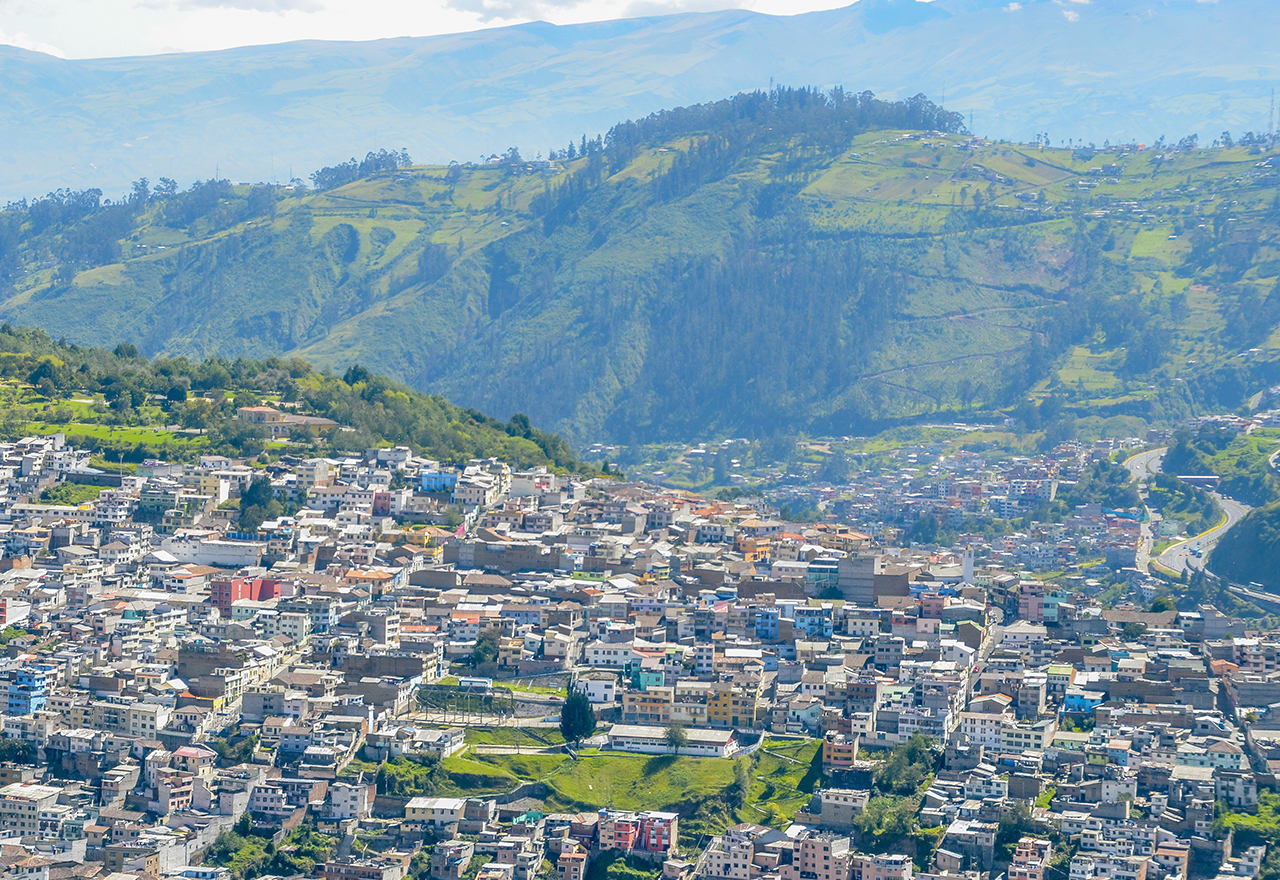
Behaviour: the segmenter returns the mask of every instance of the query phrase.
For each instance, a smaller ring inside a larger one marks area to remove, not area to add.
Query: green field
[[[555,728],[537,728],[537,738],[522,728],[513,728],[499,727],[495,728],[475,727],[467,727],[466,732],[466,743],[473,744],[512,746],[520,745],[535,748],[547,748],[547,742],[557,745],[563,745],[565,741],[560,731]]]
[[[659,809],[687,812],[687,808],[723,793],[734,780],[733,760],[662,755],[643,756],[587,750],[576,761],[565,755],[463,755],[450,757],[443,762],[451,780],[450,793],[489,794],[507,791],[522,781],[542,781],[552,789],[548,807],[566,812],[610,806],[632,810]],[[805,804],[820,781],[820,744],[814,740],[767,740],[752,768],[752,794],[740,818],[764,824],[783,825]],[[515,744],[510,731],[468,731],[468,741]]]

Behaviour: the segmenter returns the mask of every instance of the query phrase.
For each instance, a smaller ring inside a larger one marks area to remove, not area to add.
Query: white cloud
[[[774,15],[790,15],[847,5],[852,0],[0,0],[0,25],[10,34],[26,34],[28,42],[54,44],[71,58],[140,55],[168,52],[207,51],[296,40],[359,40],[469,32],[479,28],[539,19],[563,25],[641,15],[738,8]]]
[[[655,16],[686,12],[711,12],[734,8],[747,9],[773,15],[793,15],[813,10],[806,7],[798,7],[785,1],[781,3],[764,0],[737,0],[731,3],[724,0],[633,0],[620,10],[623,17],[634,17]]]
[[[751,10],[774,15],[790,15],[822,9],[835,8],[845,4],[847,0],[722,0],[441,0],[447,10],[475,16],[482,23],[534,20],[546,20],[561,24],[583,21],[665,15],[686,12],[708,12],[734,8]]]
[[[309,13],[321,12],[324,8],[321,0],[142,0],[142,6],[154,9],[198,10],[203,9],[230,9],[259,12],[282,13],[297,11]]]
[[[24,32],[16,32],[10,35],[0,28],[0,45],[6,45],[54,56],[60,58],[66,58],[66,54],[56,46],[36,40]]]
[[[1064,18],[1071,22],[1075,22],[1079,21],[1080,16],[1077,12],[1069,10],[1064,10],[1063,13]]]
[[[581,0],[446,0],[445,5],[453,10],[477,15],[481,21],[532,19],[542,18],[559,10],[572,9],[581,5]]]
[[[49,14],[49,9],[31,0],[0,0],[0,13],[8,15],[30,15]]]
[[[1016,12],[1022,10],[1022,4],[1017,2],[1012,2],[1007,6],[1005,7],[1005,11],[1012,12]]]

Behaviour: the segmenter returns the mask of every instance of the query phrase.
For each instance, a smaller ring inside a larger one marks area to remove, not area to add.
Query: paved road
[[[1141,481],[1155,474],[1160,473],[1161,461],[1167,451],[1167,447],[1161,447],[1156,449],[1136,454],[1124,461],[1124,465],[1135,479]]]
[[[1251,507],[1213,491],[1212,495],[1218,500],[1226,516],[1226,520],[1221,524],[1198,536],[1171,547],[1158,557],[1158,561],[1161,565],[1180,573],[1188,568],[1203,569],[1205,558],[1226,532],[1247,515]],[[1197,549],[1202,552],[1202,556],[1198,558],[1193,555],[1192,551]]]
[[[1163,447],[1140,453],[1125,460],[1123,464],[1129,471],[1133,479],[1138,482],[1140,487],[1146,479],[1160,471],[1162,459],[1168,448]],[[1154,542],[1152,527],[1158,524],[1160,517],[1147,507],[1148,521],[1140,524],[1139,541],[1134,565],[1141,571],[1147,571]],[[1140,488],[1140,492],[1145,506],[1146,492]]]
[[[1226,520],[1214,528],[1172,546],[1159,556],[1156,560],[1161,566],[1180,573],[1188,568],[1203,569],[1204,559],[1225,533],[1245,516],[1252,508],[1216,492],[1212,492],[1226,515]],[[1134,478],[1140,482],[1161,471],[1162,460],[1168,448],[1161,448],[1137,454],[1126,460],[1124,464]],[[1150,529],[1143,528],[1144,546],[1140,549],[1138,563],[1140,568],[1145,569],[1150,549]],[[1202,555],[1198,558],[1192,554],[1194,550],[1200,550]],[[1152,524],[1159,522],[1158,515],[1152,515]]]

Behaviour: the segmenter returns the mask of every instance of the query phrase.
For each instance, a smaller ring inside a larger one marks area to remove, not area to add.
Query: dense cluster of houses
[[[7,648],[0,667],[5,763],[0,766],[0,870],[36,880],[116,874],[217,879],[220,869],[193,866],[217,836],[249,814],[253,825],[286,833],[306,820],[339,835],[372,828],[392,844],[378,855],[338,855],[320,870],[335,880],[400,880],[424,844],[437,880],[534,880],[548,860],[564,880],[584,880],[590,859],[613,850],[648,859],[670,880],[690,875],[751,880],[909,880],[920,871],[906,855],[864,855],[857,846],[876,754],[922,735],[944,758],[923,795],[917,821],[940,835],[924,878],[976,877],[998,865],[1018,880],[1047,880],[1048,864],[1072,844],[1068,880],[1257,876],[1261,850],[1236,852],[1212,831],[1216,809],[1254,810],[1280,759],[1280,636],[1257,634],[1213,608],[1146,610],[1159,585],[1136,579],[1133,603],[1103,608],[1080,579],[1045,583],[1021,572],[1037,566],[1021,547],[922,553],[838,524],[781,522],[766,504],[718,501],[650,486],[513,468],[491,459],[452,468],[391,447],[347,459],[284,459],[269,467],[211,456],[189,464],[145,463],[133,474],[107,472],[54,436],[0,445],[0,625]],[[592,745],[620,752],[716,759],[754,752],[767,736],[818,738],[826,779],[787,831],[740,824],[702,847],[682,840],[676,811],[552,813],[528,791],[495,798],[392,797],[358,768],[405,755],[442,759],[468,748],[467,725],[554,724],[562,698],[503,680],[565,684],[588,698],[603,725]],[[1045,499],[1090,457],[1084,450],[1005,466],[1005,499]],[[936,511],[988,497],[974,457],[959,456],[910,504]],[[245,527],[235,501],[265,478],[285,514]],[[1084,505],[1064,527],[1076,535],[1129,536],[1128,521]],[[60,482],[101,488],[96,499],[72,506],[41,503],[40,492]],[[1029,816],[1027,834],[1009,849],[996,842],[1009,816]]]

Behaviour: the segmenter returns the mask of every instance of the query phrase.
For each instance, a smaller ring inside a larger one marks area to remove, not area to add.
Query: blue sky
[[[852,0],[0,0],[0,43],[64,57],[76,58],[198,51],[303,39],[358,40],[450,33],[541,19],[559,24],[673,12],[741,8],[781,15],[845,6]]]

